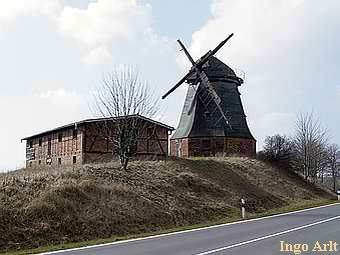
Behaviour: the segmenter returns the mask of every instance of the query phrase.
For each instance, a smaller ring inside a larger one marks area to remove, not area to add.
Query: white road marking
[[[212,250],[207,251],[202,253],[194,254],[195,255],[207,255],[226,250],[241,246],[260,241],[285,234],[303,229],[317,225],[321,224],[338,219],[340,219],[340,216],[337,216],[330,218],[316,222],[298,227],[287,230],[280,232],[261,237],[254,239],[242,242],[227,246]]]
[[[113,245],[117,245],[132,242],[141,241],[158,238],[170,236],[180,234],[194,232],[204,230],[212,229],[226,226],[240,224],[274,218],[293,214],[324,208],[333,206],[337,206],[340,205],[340,203],[335,203],[331,204],[317,207],[300,210],[286,213],[279,214],[257,218],[229,223],[222,224],[205,227],[188,230],[157,235],[126,240],[107,243],[89,246],[87,246],[76,248],[67,249],[55,251],[50,252],[40,253],[40,255],[49,255],[67,252],[83,250],[88,249],[104,247]]]

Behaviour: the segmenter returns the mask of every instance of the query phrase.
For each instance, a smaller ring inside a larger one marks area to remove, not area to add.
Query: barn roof
[[[45,135],[59,131],[65,129],[76,126],[79,126],[88,123],[92,123],[109,120],[113,120],[109,117],[107,118],[99,118],[87,119],[72,123],[65,125],[49,130],[27,137],[21,139],[21,141],[30,140],[30,139]],[[162,127],[172,131],[174,128],[158,121],[156,121],[150,118],[137,114],[133,115],[130,115],[126,116],[116,117],[113,119],[131,118],[139,118],[143,120],[148,121],[154,124]]]

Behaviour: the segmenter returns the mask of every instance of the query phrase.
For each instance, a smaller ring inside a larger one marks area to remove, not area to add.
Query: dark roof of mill
[[[51,133],[52,133],[75,126],[79,126],[83,124],[90,123],[98,122],[102,121],[111,120],[113,119],[110,117],[105,117],[103,118],[99,118],[87,119],[72,123],[65,125],[49,130],[40,133],[27,137],[21,139],[21,141],[27,140],[41,136]],[[154,124],[165,128],[169,130],[174,130],[174,128],[158,121],[156,121],[152,119],[138,114],[133,114],[135,115],[130,115],[118,117],[114,117],[114,119],[129,118],[139,118],[143,120],[148,121]]]
[[[234,70],[217,58],[213,56],[208,61],[203,67],[203,69],[211,82],[216,81],[225,81],[234,82],[240,85],[243,83],[243,80],[236,75],[234,71]],[[197,78],[195,75],[193,76],[188,78],[189,83],[194,83],[194,82]]]
[[[207,114],[207,107],[200,100],[196,100],[196,90],[199,91],[202,89],[202,84],[187,87],[188,89],[181,117],[179,124],[174,134],[171,139],[177,139],[189,137],[228,137],[254,139],[247,124],[245,115],[238,88],[243,82],[230,67],[215,57],[211,57],[207,63],[203,68],[211,84],[220,98],[221,98],[221,107],[226,116],[229,120],[230,125],[226,125],[222,118],[220,113],[218,110],[214,110],[215,106],[213,104],[209,104],[211,112]]]
[[[217,58],[215,57],[211,57],[205,66],[203,66],[203,68],[205,72],[210,79],[215,78],[220,78],[237,77],[234,71],[227,65]]]

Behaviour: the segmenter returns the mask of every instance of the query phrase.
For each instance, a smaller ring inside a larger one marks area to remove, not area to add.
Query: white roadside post
[[[340,201],[340,189],[338,189],[336,193],[337,193],[338,201]]]
[[[245,217],[245,199],[243,198],[241,198],[241,213],[243,220]]]

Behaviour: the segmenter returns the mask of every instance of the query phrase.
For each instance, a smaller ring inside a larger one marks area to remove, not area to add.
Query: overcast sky
[[[165,0],[99,0],[95,1],[77,0],[1,0],[0,7],[0,113],[1,117],[0,134],[0,171],[23,166],[25,158],[25,145],[19,142],[22,137],[92,116],[88,106],[91,102],[91,92],[98,85],[103,74],[122,65],[130,65],[138,68],[144,80],[148,81],[156,94],[160,95],[173,85],[186,72],[189,65],[176,44],[176,39],[181,38],[188,46],[194,57],[198,57],[215,46],[231,32],[236,34],[216,56],[231,67],[246,72],[245,82],[240,89],[251,131],[261,145],[265,136],[277,133],[291,134],[297,113],[314,111],[329,131],[334,142],[340,143],[340,132],[338,127],[340,120],[340,2],[336,0],[319,1],[313,0]],[[181,112],[186,90],[184,85],[162,103],[163,113],[160,120],[176,127]]]

